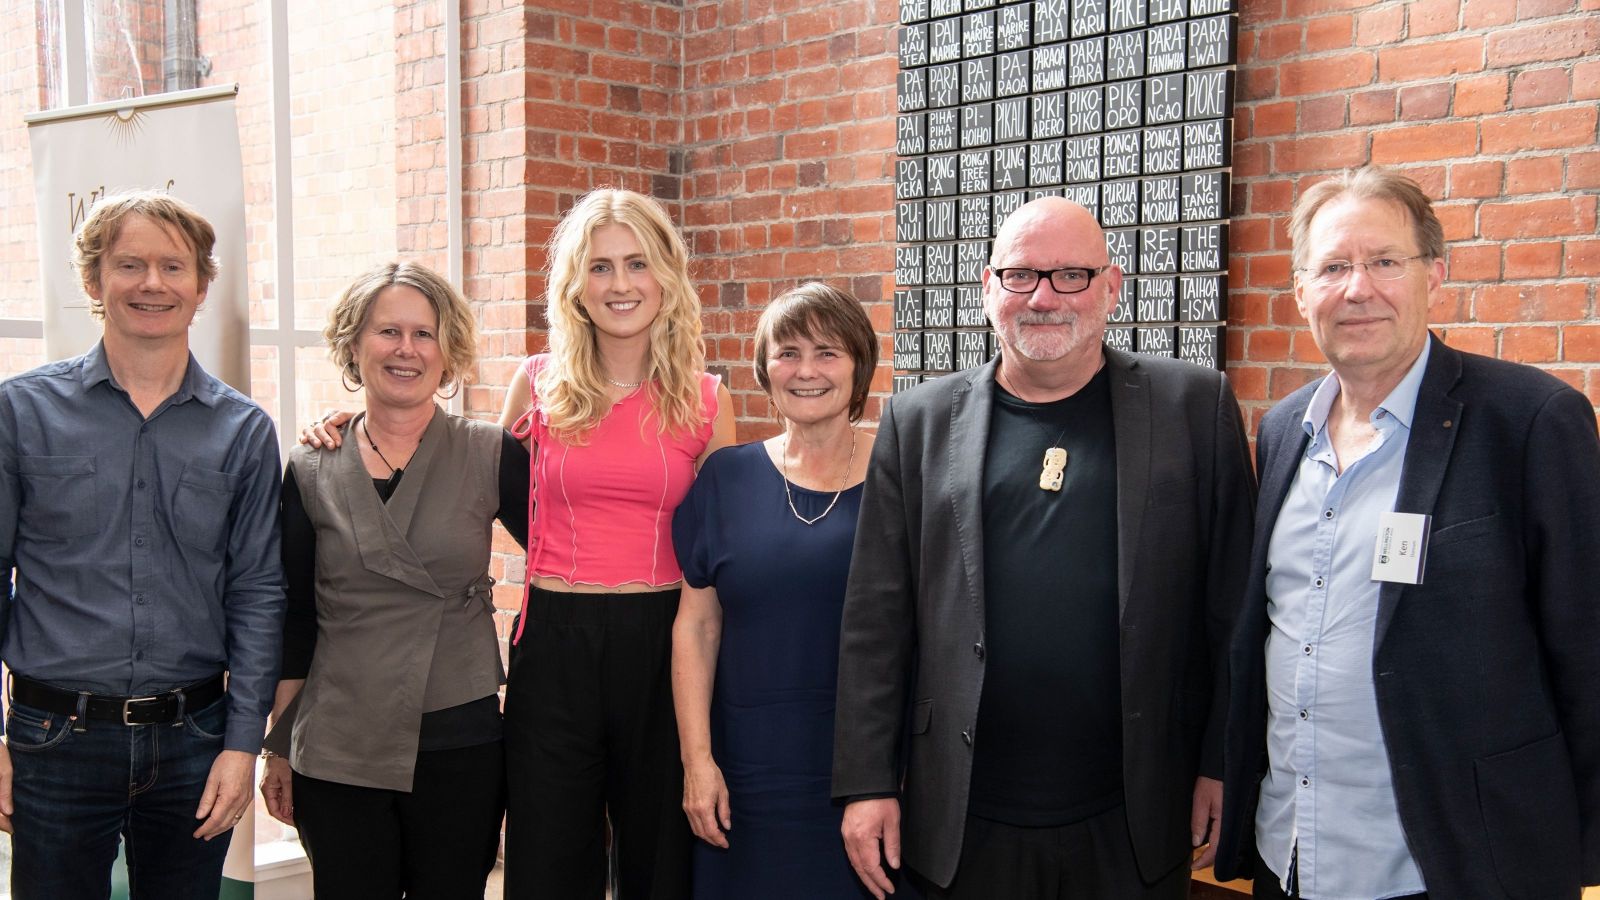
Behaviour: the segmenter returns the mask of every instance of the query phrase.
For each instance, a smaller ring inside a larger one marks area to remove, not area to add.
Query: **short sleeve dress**
[[[687,584],[715,588],[724,614],[710,718],[713,753],[729,788],[731,823],[726,850],[696,841],[693,872],[694,896],[700,900],[743,898],[859,898],[868,896],[850,867],[840,837],[841,808],[830,801],[830,786],[840,622],[862,490],[860,484],[842,492],[831,512],[811,526],[800,522],[789,508],[783,478],[759,442],[717,451],[707,461],[674,519],[674,542]],[[795,509],[808,519],[822,514],[836,494],[790,486]]]

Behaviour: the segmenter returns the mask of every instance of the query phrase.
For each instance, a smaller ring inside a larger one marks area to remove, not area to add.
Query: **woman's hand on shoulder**
[[[331,450],[336,449],[343,443],[338,429],[353,418],[354,413],[346,411],[334,410],[324,415],[321,419],[301,431],[298,440],[299,444],[308,444],[314,448]]]
[[[684,790],[682,806],[695,835],[709,844],[723,849],[729,846],[725,832],[731,829],[729,794],[720,768],[709,756],[701,761],[684,766]]]

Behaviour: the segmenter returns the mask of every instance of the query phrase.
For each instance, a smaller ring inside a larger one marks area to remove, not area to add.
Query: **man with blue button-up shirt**
[[[206,373],[189,353],[188,330],[216,270],[213,228],[189,206],[164,194],[143,192],[108,197],[94,209],[75,238],[74,261],[95,315],[104,321],[103,340],[85,356],[46,365],[0,384],[0,656],[11,671],[5,747],[0,749],[0,828],[13,833],[12,892],[19,900],[104,897],[120,839],[124,840],[134,898],[216,898],[230,833],[250,802],[254,765],[277,677],[283,598],[277,519],[280,467],[273,425],[260,407]]]
[[[1443,230],[1421,188],[1398,174],[1370,167],[1308,188],[1296,205],[1291,222],[1298,306],[1333,372],[1289,397],[1264,418],[1258,437],[1259,502],[1251,590],[1230,655],[1232,679],[1219,876],[1255,873],[1255,897],[1373,900],[1402,897],[1579,897],[1582,885],[1600,879],[1600,610],[1592,595],[1600,576],[1600,447],[1593,410],[1584,395],[1538,370],[1455,351],[1428,335],[1428,313],[1443,293]]]

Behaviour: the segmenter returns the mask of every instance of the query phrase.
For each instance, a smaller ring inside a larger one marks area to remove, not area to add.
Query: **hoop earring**
[[[451,380],[449,383],[449,389],[448,394],[442,385],[435,395],[446,401],[452,399],[459,394],[462,386],[461,380]]]
[[[354,385],[353,387],[350,382],[352,375],[348,366],[340,371],[341,385],[349,392],[353,393],[361,389],[363,385],[358,372],[353,375]]]

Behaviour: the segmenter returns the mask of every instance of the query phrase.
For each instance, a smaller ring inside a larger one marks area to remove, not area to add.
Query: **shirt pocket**
[[[181,542],[197,549],[214,552],[221,546],[227,535],[228,516],[241,476],[211,470],[190,464],[185,466],[180,476],[173,504],[174,532]]]
[[[19,525],[27,536],[52,540],[63,540],[97,532],[101,523],[97,499],[96,460],[94,456],[23,456],[18,459],[18,471],[23,487],[23,500],[19,514]]]

